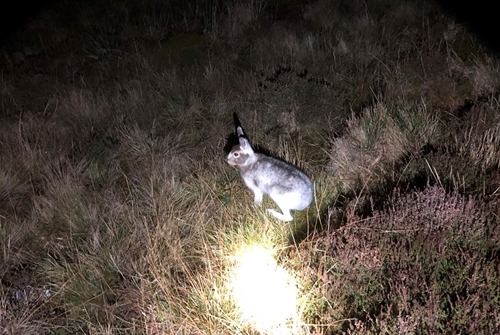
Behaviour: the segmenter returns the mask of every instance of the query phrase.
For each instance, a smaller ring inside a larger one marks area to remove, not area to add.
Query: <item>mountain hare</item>
[[[278,205],[282,212],[282,214],[272,209],[266,210],[278,219],[287,222],[293,219],[289,210],[302,210],[309,206],[313,198],[313,185],[309,177],[292,165],[260,153],[255,153],[243,132],[242,128],[238,126],[237,133],[239,140],[239,145],[235,145],[227,156],[227,160],[228,164],[238,167],[241,175],[246,185],[254,194],[254,203],[260,206],[264,194],[268,194],[273,201]]]

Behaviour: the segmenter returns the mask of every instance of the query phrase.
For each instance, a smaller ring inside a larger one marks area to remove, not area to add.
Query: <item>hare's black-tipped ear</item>
[[[241,122],[240,122],[238,117],[235,111],[233,114],[233,120],[235,128],[240,127],[241,127]]]
[[[241,126],[238,126],[236,130],[237,130],[237,133],[238,137],[244,136],[244,134],[243,130]]]

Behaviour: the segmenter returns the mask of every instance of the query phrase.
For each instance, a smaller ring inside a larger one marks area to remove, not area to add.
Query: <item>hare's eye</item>
[[[235,157],[238,157],[240,155],[238,154],[240,153],[237,152],[233,153],[234,158]]]

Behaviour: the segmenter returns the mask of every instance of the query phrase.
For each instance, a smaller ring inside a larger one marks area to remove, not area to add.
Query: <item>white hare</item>
[[[245,136],[241,127],[237,126],[237,133],[239,140],[239,145],[235,145],[228,155],[226,159],[229,165],[237,166],[246,185],[253,191],[255,204],[260,205],[264,194],[268,194],[273,201],[278,205],[282,212],[282,214],[272,209],[266,210],[278,219],[287,222],[293,219],[290,210],[302,210],[309,206],[313,199],[313,185],[309,177],[293,165],[287,163],[272,157],[259,153],[255,153],[251,145]]]

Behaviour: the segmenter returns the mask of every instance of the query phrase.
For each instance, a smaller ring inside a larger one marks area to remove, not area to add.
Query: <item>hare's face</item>
[[[240,166],[245,165],[249,158],[249,155],[242,150],[239,145],[236,145],[231,151],[228,155],[226,159],[227,163],[234,166]]]
[[[239,145],[235,145],[227,156],[226,160],[230,165],[237,166],[243,166],[248,165],[257,160],[256,156],[248,140],[241,135],[239,138]],[[237,128],[241,129],[240,127]]]

